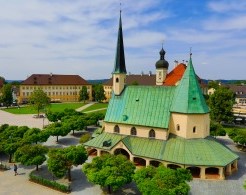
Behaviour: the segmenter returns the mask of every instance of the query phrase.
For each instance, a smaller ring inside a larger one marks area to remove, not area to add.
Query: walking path
[[[80,112],[81,111],[91,106],[97,102],[91,102],[81,107],[76,109],[76,111]]]
[[[33,118],[33,114],[14,114],[6,112],[2,110],[0,110],[0,125],[5,124],[7,124],[15,126],[27,126],[31,128],[37,127],[35,128],[40,128],[42,129],[46,124],[47,126],[49,122],[47,118]]]

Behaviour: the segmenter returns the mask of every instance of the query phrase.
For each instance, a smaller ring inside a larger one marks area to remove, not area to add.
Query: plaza
[[[241,195],[245,194],[245,190],[243,188],[243,184],[246,179],[246,157],[245,152],[240,151],[236,148],[234,143],[227,137],[218,137],[217,139],[228,147],[235,151],[240,158],[238,162],[238,171],[230,176],[227,177],[226,180],[216,181],[209,181],[194,179],[189,184],[191,187],[190,195],[194,195],[200,194],[205,195],[231,195],[229,194]],[[43,195],[55,195],[64,194],[59,192],[43,186],[28,181],[28,174],[36,168],[32,166],[27,167],[22,165],[18,165],[19,167],[18,169],[19,175],[15,177],[12,165],[11,170],[0,172],[0,195],[24,195],[28,194]],[[81,170],[81,166],[72,168],[72,182],[71,186],[72,190],[71,194],[74,195],[79,194],[92,195],[103,194],[103,192],[98,185],[94,185],[88,182],[85,176]],[[26,125],[30,127],[42,127],[43,119],[36,119],[32,118],[32,115],[16,115],[4,112],[5,111],[0,110],[0,124],[8,123],[11,125]],[[50,147],[65,147],[69,145],[74,145],[78,144],[79,137],[75,137],[69,134],[65,137],[60,138],[59,144],[56,143],[54,137],[50,137],[44,144]],[[136,187],[134,183],[124,186],[122,190],[115,193],[116,194],[140,194]],[[2,155],[0,160],[7,161]],[[42,171],[42,165],[41,168]]]

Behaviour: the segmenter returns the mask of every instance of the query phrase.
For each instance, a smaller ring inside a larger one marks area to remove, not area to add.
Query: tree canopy
[[[210,115],[211,119],[219,123],[223,121],[227,122],[231,122],[233,120],[233,116],[232,109],[235,102],[235,96],[233,92],[229,89],[225,87],[220,87],[213,93],[215,94],[210,95],[209,98],[208,102],[210,109]]]
[[[71,181],[71,170],[72,166],[77,166],[83,164],[87,159],[88,158],[87,153],[85,149],[82,145],[77,145],[79,146],[72,146],[65,148],[55,149],[51,149],[48,154],[49,158],[47,162],[48,166],[48,168],[56,177],[60,178],[66,175],[67,172],[68,176],[68,180]]]
[[[66,124],[64,124],[60,122],[55,122],[51,124],[46,127],[43,131],[48,132],[46,133],[52,136],[56,136],[57,140],[56,138],[57,143],[59,140],[58,141],[58,136],[65,136],[71,131],[70,126],[69,126]]]
[[[44,107],[48,107],[50,104],[50,99],[47,95],[43,90],[39,88],[39,89],[34,90],[29,99],[29,100],[31,104],[34,107],[35,111],[36,109],[39,117],[40,110],[46,108]]]
[[[94,100],[98,102],[101,102],[106,99],[104,92],[103,85],[99,84],[95,85],[93,87],[93,92]]]
[[[110,194],[111,186],[114,192],[125,184],[130,183],[132,180],[135,168],[135,165],[124,156],[122,155],[116,155],[106,154],[99,157],[97,157],[93,158],[92,162],[84,164],[83,168],[82,169],[85,174],[87,177],[88,181],[92,182],[92,183],[100,185],[102,187],[108,187],[109,192]]]
[[[87,87],[85,86],[83,86],[79,93],[79,101],[83,101],[84,102],[89,99],[89,95],[87,91]]]
[[[0,101],[8,108],[13,102],[12,89],[12,85],[10,84],[7,84],[3,85],[3,86],[1,90],[2,94],[0,98]]]
[[[16,127],[18,126],[16,126],[2,125],[0,129],[0,149],[5,153],[9,155],[9,162],[13,161],[12,160],[12,156],[16,151],[18,148],[28,143],[23,139],[23,137],[25,133],[29,128],[25,126]]]
[[[140,192],[145,195],[154,195],[161,194],[170,195],[174,195],[178,194],[187,195],[190,189],[189,185],[185,182],[192,180],[192,176],[188,170],[184,169],[179,169],[175,170],[167,168],[163,166],[158,166],[160,167],[156,168],[152,166],[148,166],[148,167],[137,170],[134,176],[134,181],[135,181]]]
[[[48,152],[48,148],[44,146],[38,144],[36,145],[25,145],[17,149],[14,156],[15,156],[15,160],[18,162],[20,162],[24,165],[28,165],[26,166],[32,165],[36,165],[36,169],[38,172],[38,166],[42,164],[46,160],[46,156],[44,155]]]

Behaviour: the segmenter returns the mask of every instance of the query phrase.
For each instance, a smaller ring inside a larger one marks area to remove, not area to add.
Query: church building
[[[123,154],[138,166],[146,166],[150,165],[157,166],[161,164],[170,168],[184,168],[189,169],[195,178],[206,179],[225,179],[226,176],[237,170],[237,160],[240,158],[228,148],[220,143],[210,135],[210,124],[209,109],[205,101],[202,93],[193,67],[191,53],[187,67],[178,85],[163,85],[163,81],[167,74],[168,62],[164,59],[165,52],[163,47],[160,52],[160,59],[156,64],[156,86],[150,86],[126,85],[126,70],[123,39],[122,24],[121,16],[120,14],[118,36],[115,61],[113,72],[113,93],[109,103],[104,122],[102,133],[84,144],[89,154],[95,154],[99,156],[105,153],[118,154]]]

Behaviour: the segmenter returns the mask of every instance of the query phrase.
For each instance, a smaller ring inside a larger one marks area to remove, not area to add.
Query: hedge
[[[39,176],[33,174],[33,173],[32,171],[29,175],[29,180],[34,182],[51,188],[62,192],[68,193],[72,192],[71,191],[69,184],[68,186],[55,182],[57,181],[52,181]]]

